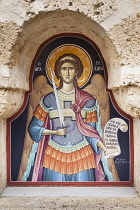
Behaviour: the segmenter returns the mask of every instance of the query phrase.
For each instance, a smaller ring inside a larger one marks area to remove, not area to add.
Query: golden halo
[[[91,76],[92,70],[92,62],[90,57],[88,53],[82,48],[76,45],[61,45],[61,46],[55,49],[49,56],[46,63],[46,72],[49,80],[52,84],[51,74],[49,70],[51,67],[53,71],[54,69],[55,63],[58,59],[58,58],[64,54],[69,54],[71,53],[79,57],[82,63],[83,67],[83,72],[81,76],[78,80],[78,85],[79,87],[83,87],[89,80]],[[60,85],[58,80],[56,76],[54,76],[54,78],[57,88]]]

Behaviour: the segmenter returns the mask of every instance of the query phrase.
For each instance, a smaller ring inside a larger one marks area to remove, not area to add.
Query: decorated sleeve
[[[45,128],[43,126],[44,123],[38,119],[34,116],[33,117],[28,127],[28,131],[30,136],[33,141],[37,142],[37,143],[41,141],[43,136],[42,135],[43,130],[45,130]]]
[[[49,111],[44,105],[43,100],[42,98],[34,113],[33,114],[37,119],[43,122],[47,121],[46,120],[46,116],[47,118],[48,112]]]
[[[98,121],[97,118],[97,110],[96,112],[97,109],[95,103],[97,101],[93,100],[88,100],[83,109],[86,110],[86,117],[85,122],[88,123],[94,123]]]
[[[42,99],[36,109],[34,113],[33,114],[32,120],[31,121],[28,127],[28,131],[30,136],[32,140],[38,143],[38,142],[42,140],[42,133],[45,128],[46,127],[43,127],[45,121],[46,123],[46,121],[48,114],[48,109],[44,106],[43,99]]]

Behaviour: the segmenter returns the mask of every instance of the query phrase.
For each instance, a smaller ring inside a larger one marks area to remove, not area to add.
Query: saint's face
[[[69,84],[73,82],[75,75],[75,68],[73,64],[69,62],[67,62],[63,64],[62,65],[60,69],[60,74],[63,81],[64,82],[67,84]]]

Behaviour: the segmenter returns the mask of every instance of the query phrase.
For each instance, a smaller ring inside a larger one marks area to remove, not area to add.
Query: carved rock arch
[[[7,118],[11,116],[18,111],[21,106],[23,102],[24,96],[26,91],[29,91],[29,78],[31,65],[37,50],[40,45],[46,40],[54,35],[61,33],[69,33],[73,32],[82,34],[86,36],[96,43],[102,54],[106,63],[108,74],[108,88],[113,90],[115,96],[116,102],[118,98],[118,103],[123,110],[133,116],[133,113],[126,109],[126,104],[128,104],[128,101],[122,105],[118,96],[121,93],[123,93],[122,89],[127,86],[128,88],[128,84],[122,85],[123,79],[120,80],[121,74],[121,70],[120,59],[114,46],[106,31],[96,22],[89,18],[85,15],[81,13],[67,10],[59,11],[55,10],[57,11],[41,12],[29,20],[25,21],[20,29],[15,41],[15,46],[14,46],[8,63],[4,67],[9,73],[9,78],[7,82],[3,87],[6,91],[7,95],[5,101],[5,105],[10,105],[4,107],[0,117]],[[16,102],[8,104],[8,102],[13,100],[9,100],[7,99],[13,97],[13,94]],[[9,95],[12,90],[12,96]],[[3,95],[2,90],[1,89],[1,94]],[[17,82],[21,80],[23,82]],[[20,95],[20,100],[18,99]],[[120,86],[122,87],[120,90]],[[117,91],[119,92],[117,95]],[[13,73],[14,77],[12,75]]]

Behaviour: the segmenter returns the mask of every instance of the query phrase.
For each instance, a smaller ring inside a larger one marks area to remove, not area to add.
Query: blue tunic
[[[87,143],[91,146],[92,150],[98,154],[100,150],[97,145],[98,139],[85,136],[82,135],[79,131],[77,127],[76,120],[69,116],[65,116],[64,121],[67,128],[67,130],[66,137],[62,136],[52,135],[50,139],[50,142],[55,145],[56,145],[56,148],[68,149],[74,151],[78,146],[79,145]],[[43,171],[42,181],[95,181],[94,167],[74,174],[62,174],[48,168],[44,168]],[[45,128],[44,129],[43,124],[45,123],[38,119],[34,116],[31,121],[28,128],[31,138],[36,142],[40,142],[43,137],[42,133]],[[48,113],[49,115],[49,112],[57,110],[56,102],[55,98],[54,93],[50,93],[43,98],[42,103],[42,108],[44,108]],[[50,119],[51,123],[51,128],[52,130],[56,130],[60,128],[60,122],[58,117],[54,118],[56,117]],[[87,112],[91,110],[95,107],[95,100],[89,100],[85,105],[82,110],[84,110]],[[69,100],[64,100],[64,109],[71,109],[71,104]],[[96,127],[96,123],[90,123],[91,126]]]

